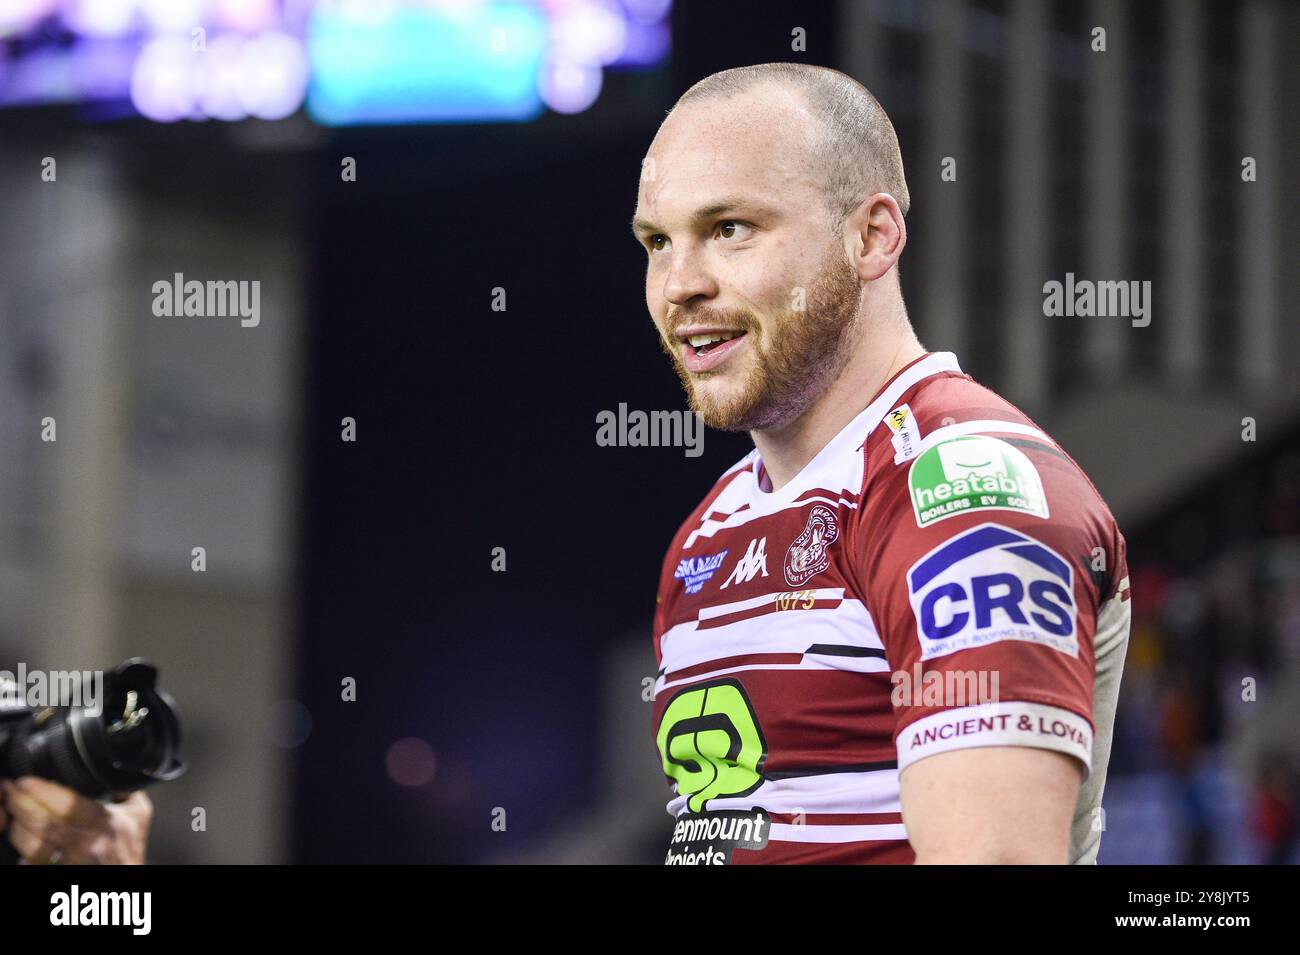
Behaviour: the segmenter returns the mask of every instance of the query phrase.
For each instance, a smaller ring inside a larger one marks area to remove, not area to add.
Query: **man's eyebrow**
[[[712,219],[729,212],[741,209],[761,215],[775,216],[775,210],[752,199],[741,196],[726,196],[694,211],[690,218],[692,223],[697,225],[704,221]],[[647,233],[663,231],[652,222],[636,215],[631,224],[633,233],[639,236]]]

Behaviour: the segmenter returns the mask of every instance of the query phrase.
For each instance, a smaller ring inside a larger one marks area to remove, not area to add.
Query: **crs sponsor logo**
[[[1000,525],[987,523],[953,537],[917,561],[907,573],[908,589],[924,660],[1009,639],[1045,645],[1072,657],[1078,657],[1077,616],[1073,587],[1073,568],[1060,555],[1035,539]]]
[[[680,560],[674,574],[675,579],[683,580],[685,593],[694,594],[700,591],[704,583],[708,581],[720,567],[728,552],[724,550],[717,554],[699,557],[685,558]]]

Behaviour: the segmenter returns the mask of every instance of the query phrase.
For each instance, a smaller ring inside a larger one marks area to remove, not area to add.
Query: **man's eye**
[[[725,220],[719,224],[718,230],[721,237],[728,239],[736,238],[741,239],[748,237],[749,226],[741,222],[734,220]]]
[[[664,247],[660,242],[667,243],[667,237],[661,234],[657,234],[650,237],[648,241],[649,248],[651,252],[655,252],[662,251]]]

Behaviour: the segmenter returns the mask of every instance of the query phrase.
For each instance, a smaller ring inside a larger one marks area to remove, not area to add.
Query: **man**
[[[870,92],[837,71],[795,64],[768,64],[714,73],[687,91],[664,121],[645,158],[633,231],[647,252],[646,304],[694,409],[710,427],[749,431],[756,449],[725,472],[676,533],[663,564],[653,630],[658,665],[653,725],[676,821],[666,861],[673,863],[919,862],[926,863],[1095,863],[1102,828],[1100,805],[1129,620],[1125,542],[1104,502],[1071,458],[1017,408],[965,376],[950,353],[926,353],[911,329],[895,267],[906,242],[907,189],[893,126]]]
[[[0,837],[7,838],[23,861],[33,864],[143,864],[153,808],[149,797],[144,791],[137,791],[115,802],[104,804],[88,798],[65,786],[33,775],[0,782]]]

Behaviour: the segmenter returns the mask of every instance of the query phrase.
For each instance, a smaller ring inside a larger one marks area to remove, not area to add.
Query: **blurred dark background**
[[[428,4],[429,16],[526,7],[540,26],[543,98],[514,116],[440,116],[339,126],[324,67],[308,79],[306,107],[264,95],[241,116],[203,86],[184,116],[156,115],[177,73],[140,80],[150,3],[123,22],[26,0],[0,14],[0,438],[0,658],[84,669],[135,653],[154,657],[186,716],[191,774],[157,791],[156,861],[321,862],[658,861],[669,821],[641,681],[655,672],[648,632],[660,562],[673,531],[718,475],[751,447],[747,436],[708,432],[699,458],[672,447],[599,447],[594,438],[600,410],[682,408],[683,398],[644,309],[642,252],[629,234],[642,158],[664,113],[690,84],[719,68],[783,59],[834,66],[865,82],[890,113],[900,137],[913,200],[902,285],[921,339],[1018,403],[1080,461],[1114,510],[1129,541],[1136,616],[1114,739],[1100,862],[1296,861],[1300,695],[1300,333],[1295,322],[1299,208],[1284,158],[1295,151],[1299,11],[1289,2],[937,2]],[[240,36],[322,34],[313,3],[188,3],[166,30]],[[261,322],[153,315],[151,284],[174,276],[261,281]],[[1044,317],[1042,283],[1065,277],[1153,281],[1153,320]],[[356,59],[394,4],[322,4],[337,17],[362,16],[331,54]],[[108,74],[133,49],[132,93],[68,92],[86,73]],[[643,33],[642,56],[609,53],[615,13]],[[32,58],[68,58],[79,42],[96,51],[90,67],[40,74]],[[454,60],[456,33],[428,33],[430,62]],[[416,71],[387,88],[408,110],[444,100],[401,97],[424,76]],[[208,808],[208,832],[190,832],[190,809]],[[39,440],[44,416],[59,420],[57,443]],[[206,547],[208,571],[191,571],[192,547]],[[41,181],[43,158],[57,159],[57,182]],[[956,159],[956,181],[940,179],[944,157]]]

